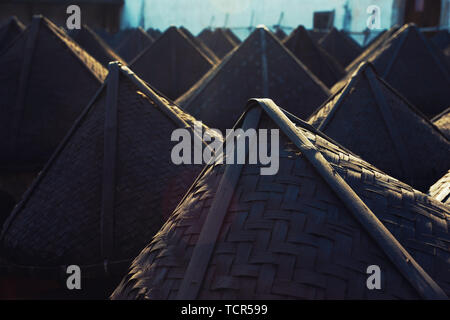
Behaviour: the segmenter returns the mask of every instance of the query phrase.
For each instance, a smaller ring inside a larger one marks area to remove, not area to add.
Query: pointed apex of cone
[[[297,28],[292,31],[288,38],[293,38],[298,37],[302,39],[314,42],[313,38],[311,36],[308,31],[303,25],[299,25]],[[287,39],[286,40],[287,42]]]
[[[222,28],[217,28],[210,34],[206,34],[201,38],[210,49],[221,59],[223,58],[230,52],[238,45],[232,40]]]
[[[162,34],[167,33],[171,33],[178,32],[178,28],[176,26],[172,25],[171,26],[167,28],[165,32]]]
[[[170,27],[151,45],[138,55],[130,64],[132,69],[144,80],[149,83],[169,98],[175,100],[195,84],[214,64],[190,39],[177,28]]]
[[[16,16],[12,16],[5,24],[0,25],[0,52],[4,49],[25,30],[26,27],[18,20]]]
[[[380,76],[414,105],[428,118],[434,117],[450,105],[450,72],[442,53],[431,44],[414,24],[403,25],[398,31],[390,30],[388,34],[371,51],[367,50],[356,59],[348,69],[349,73],[362,61],[368,61],[372,63]],[[332,92],[338,92],[346,83],[346,78],[332,87]]]
[[[8,20],[6,24],[12,24],[18,27],[23,30],[27,27],[16,17],[18,16],[11,16]]]
[[[152,42],[154,42],[154,38],[141,27],[139,27],[135,30],[135,34],[141,39],[143,38],[148,39]]]
[[[287,110],[302,118],[308,117],[314,109],[322,103],[326,98],[328,90],[325,85],[321,82],[279,42],[272,33],[265,28],[258,28],[253,31],[242,44],[226,57],[222,62],[209,72],[181,97],[177,101],[181,106],[211,127],[223,130],[232,128],[235,122],[242,112],[242,107],[249,98],[256,97],[270,97],[286,106]]]
[[[269,32],[269,30],[266,25],[262,24],[259,25],[258,26],[257,24],[256,29],[263,29]]]
[[[319,45],[329,53],[333,57],[343,66],[347,66],[356,58],[361,54],[362,50],[355,41],[343,32],[340,31],[334,28],[329,32],[319,41]]]
[[[111,61],[113,62],[109,62],[108,67],[108,71],[109,73],[114,72],[116,72],[118,69],[119,71],[122,66],[122,64],[118,61]]]
[[[261,36],[267,37],[269,36],[273,37],[273,33],[264,25],[258,25],[249,36],[245,39],[244,43],[246,42],[248,38],[253,37],[259,37],[258,39],[258,43],[261,39]]]
[[[443,174],[450,166],[450,160],[447,156],[450,152],[450,143],[440,131],[420,112],[381,78],[377,74],[375,67],[369,63],[362,63],[343,87],[316,111],[307,122],[359,155],[363,158],[391,175],[425,192],[429,185]]]
[[[380,75],[384,79],[417,107],[430,119],[441,112],[450,105],[450,71],[441,52],[431,45],[415,24],[406,24],[399,30],[378,50],[367,59],[372,62]]]
[[[283,41],[284,45],[304,64],[308,67],[308,69],[320,79],[326,86],[331,87],[346,75],[344,68],[339,62],[316,43],[314,41],[310,36],[308,32],[303,26],[300,26],[294,30],[290,36]]]
[[[216,64],[220,62],[220,59],[215,55],[211,49],[207,47],[203,41],[199,38],[195,37],[188,29],[182,26],[179,29],[181,33],[185,35],[205,56],[209,58],[213,64]]]

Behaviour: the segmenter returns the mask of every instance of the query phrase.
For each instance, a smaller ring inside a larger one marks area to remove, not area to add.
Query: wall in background
[[[145,28],[153,27],[163,30],[172,25],[178,26],[182,25],[188,28],[195,34],[199,33],[202,29],[208,26],[219,27],[226,25],[242,38],[247,36],[249,30],[241,29],[249,26],[253,16],[252,25],[264,24],[270,27],[278,23],[281,12],[285,12],[282,22],[283,26],[294,28],[300,24],[304,25],[308,28],[312,28],[314,11],[335,10],[335,27],[343,28],[343,20],[345,13],[344,7],[347,2],[351,9],[352,21],[350,27],[351,31],[361,31],[365,29],[368,15],[366,11],[369,5],[378,5],[381,9],[381,28],[388,28],[391,22],[392,0],[126,0],[121,27],[137,26],[141,23],[145,23]],[[143,11],[146,15],[140,15]]]

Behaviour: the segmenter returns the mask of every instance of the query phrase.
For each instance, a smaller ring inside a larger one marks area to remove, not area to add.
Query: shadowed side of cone
[[[215,54],[219,59],[222,59],[238,45],[234,42],[222,28],[216,28],[211,34],[207,34],[203,37],[199,37]]]
[[[329,136],[358,154],[363,158],[389,174],[423,191],[428,190],[429,185],[438,179],[450,166],[450,142],[430,121],[380,78],[376,74],[371,64],[362,64],[342,90],[333,96],[320,108],[307,121]]]
[[[414,24],[409,24],[404,26],[385,42],[376,50],[370,53],[366,60],[374,65],[379,75],[413,104],[429,119],[440,113],[450,105],[450,69],[447,65],[444,57],[441,52],[433,47]],[[345,85],[346,79],[332,87],[332,92],[336,92]]]
[[[450,44],[450,34],[448,30],[440,30],[436,35],[431,38],[431,42],[438,48],[441,50],[443,50],[449,46]]]
[[[146,32],[155,40],[161,36],[162,34],[162,32],[158,29],[152,28],[148,28]]]
[[[126,62],[130,62],[140,54],[140,53],[154,42],[154,39],[148,34],[140,27],[138,27],[123,41],[116,51]]]
[[[313,41],[308,32],[303,26],[300,26],[292,32],[290,36],[283,41],[284,45],[313,73],[326,85],[329,87],[333,86],[333,85],[346,75],[344,69],[339,63],[339,62]]]
[[[39,170],[43,166],[59,143],[103,81],[107,72],[99,63],[46,18],[35,16],[31,24],[0,57],[0,67],[2,71],[0,78],[0,93],[2,97],[0,108],[5,114],[0,117],[0,132],[3,138],[1,142],[2,153],[0,157],[0,167],[7,170]]]
[[[242,41],[236,36],[232,30],[228,28],[224,28],[225,33],[226,33],[231,40],[237,45],[239,45]]]
[[[0,26],[0,52],[4,50],[7,46],[25,30],[25,26],[14,16],[9,19],[5,24]]]
[[[216,64],[221,60],[211,51],[213,50],[209,49],[201,39],[194,36],[192,34],[189,30],[183,27],[179,27],[180,31],[198,47],[214,64]]]
[[[111,299],[417,299],[421,297],[432,299],[445,299],[450,290],[450,283],[442,271],[448,268],[449,247],[439,246],[441,256],[435,255],[432,249],[425,258],[410,239],[421,238],[422,226],[431,223],[440,230],[439,235],[429,237],[434,244],[440,243],[440,237],[449,238],[447,227],[448,208],[402,183],[387,176],[374,167],[330,141],[327,137],[298,120],[294,124],[281,115],[281,110],[272,112],[262,107],[259,114],[251,108],[236,126],[245,128],[252,122],[255,129],[280,129],[280,167],[275,176],[263,176],[259,174],[260,165],[211,165],[206,168],[164,226],[134,261],[129,271],[112,295]],[[383,283],[383,291],[378,293],[365,287],[367,265],[372,263],[380,266],[389,280]],[[409,219],[419,219],[407,235],[397,226],[409,224]],[[368,192],[372,187],[388,195],[384,199],[374,197]],[[398,205],[404,213],[394,226],[391,219],[398,214]],[[416,211],[417,207],[429,212],[428,221],[421,220],[424,216]]]
[[[182,107],[209,126],[223,130],[231,128],[242,112],[242,107],[248,99],[256,96],[271,97],[277,101],[281,101],[288,111],[302,118],[306,118],[328,97],[328,89],[301,64],[266,28],[260,27],[255,30],[237,49],[201,79],[185,94],[176,101]]]
[[[308,30],[308,33],[313,41],[317,44],[327,33],[326,31],[323,31],[315,29],[310,29],[312,30]],[[295,30],[289,35],[290,37]]]
[[[380,52],[370,59],[381,76],[404,96],[416,106],[429,118],[441,112],[450,105],[450,69],[445,63],[444,59],[441,53],[433,48],[415,25],[406,25],[392,38],[392,42],[385,45],[385,49],[380,49]]]
[[[144,80],[166,95],[170,99],[174,100],[184,93],[196,83],[209,69],[213,67],[213,62],[204,54],[182,33],[175,27],[171,27],[162,35],[149,47],[130,63],[130,68],[140,76]]]
[[[283,41],[287,36],[287,35],[283,30],[282,28],[276,28],[274,32],[274,35],[281,41]]]
[[[212,33],[211,29],[207,28],[205,28],[197,35],[197,39],[198,38],[204,42],[205,44],[207,43],[207,39],[212,35]]]
[[[398,31],[400,27],[398,25],[394,25],[394,26],[382,33],[369,44],[365,48],[363,52],[356,58],[354,60],[351,64],[346,67],[346,72],[351,73],[355,71],[359,66],[362,62],[367,61],[368,57],[372,54],[379,48],[393,35]]]
[[[104,66],[107,66],[109,62],[116,61],[120,61],[121,63],[126,64],[124,60],[102,39],[89,27],[87,25],[83,25],[81,29],[69,32],[69,35],[85,50]]]
[[[335,28],[333,28],[330,32],[319,41],[319,45],[324,49],[340,63],[344,67],[351,63],[362,51],[361,48],[358,47],[347,38],[347,36],[342,33]]]
[[[201,170],[202,165],[175,165],[171,160],[171,151],[176,142],[171,142],[171,133],[178,128],[184,128],[193,132],[191,117],[160,97],[130,70],[113,62],[109,67],[110,72],[103,88],[99,91],[26,195],[24,199],[11,215],[3,229],[1,240],[4,256],[13,270],[17,269],[32,273],[32,269],[37,272],[44,267],[57,269],[66,264],[75,264],[86,267],[98,266],[90,275],[94,279],[106,276],[116,276],[142,248],[149,237],[153,236],[176,206]]]

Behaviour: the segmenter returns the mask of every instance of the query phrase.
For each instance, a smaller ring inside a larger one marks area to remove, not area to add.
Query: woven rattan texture
[[[397,90],[424,114],[430,119],[440,113],[450,105],[450,92],[448,89],[450,85],[450,68],[441,52],[429,43],[420,32],[420,30],[414,25],[405,25],[376,50],[370,53],[365,60],[372,63],[381,77]],[[337,92],[341,87],[345,85],[346,78],[332,88],[332,92]],[[346,77],[351,77],[351,73]]]
[[[359,155],[364,159],[391,175],[407,183],[424,192],[428,190],[429,186],[442,176],[450,166],[450,141],[428,120],[380,78],[377,78],[371,66],[366,64],[361,67],[348,85],[349,87],[332,97],[307,121],[341,144]],[[387,122],[383,115],[383,107],[376,98],[377,91],[370,83],[370,74],[374,76],[374,81],[380,89],[380,94],[393,118],[394,124]],[[396,129],[397,135],[391,133],[392,129]],[[404,148],[399,148],[400,143]]]
[[[237,46],[237,43],[234,42],[222,28],[218,28],[207,37],[202,37],[203,42],[212,50],[219,59],[223,58]]]
[[[149,35],[140,27],[138,27],[132,31],[130,35],[123,41],[116,51],[126,62],[130,62],[136,57],[145,49],[153,43],[154,39]]]
[[[124,64],[126,64],[119,55],[91,29],[87,25],[83,25],[81,29],[70,32],[70,36],[85,50],[104,66],[107,66],[109,62],[114,61],[119,61]]]
[[[292,32],[283,42],[286,47],[314,74],[327,86],[330,88],[338,81],[345,76],[345,71],[342,65],[333,57],[317,44],[313,41],[308,32],[303,26],[300,26]]]
[[[443,202],[448,205],[450,205],[450,169],[445,175],[434,184],[430,187],[429,193],[432,197],[437,199],[442,202]]]
[[[347,210],[294,145],[283,136],[281,136],[280,171],[274,176],[261,176],[257,165],[245,165],[235,190],[198,295],[200,299],[322,299],[365,298],[372,299],[419,298],[413,290]],[[446,292],[450,293],[449,263],[450,253],[449,208],[404,184],[384,174],[374,167],[307,130],[301,129],[331,164],[392,233]],[[176,296],[203,224],[223,173],[224,165],[218,165],[208,169],[156,236],[134,261],[128,274],[112,295],[112,299],[172,299]],[[373,264],[379,265],[383,273],[382,290],[366,290],[366,267]],[[271,123],[259,126],[272,128]]]
[[[433,123],[439,128],[441,132],[445,134],[448,139],[450,139],[450,108],[447,108],[446,110],[439,115],[437,117],[433,118]]]
[[[356,58],[362,53],[362,49],[356,44],[347,38],[347,36],[339,31],[334,27],[326,36],[319,41],[319,45],[323,48],[340,63],[344,67],[348,65]]]
[[[4,236],[2,245],[6,256],[13,262],[26,265],[49,266],[70,263],[82,265],[100,263],[100,218],[103,158],[105,98],[103,93],[81,122],[60,153],[15,216]],[[200,165],[173,165],[170,155],[174,142],[170,139],[172,131],[178,127],[151,101],[141,93],[136,93],[136,88],[124,77],[120,83],[118,95],[118,128],[116,177],[117,175],[114,212],[114,256],[108,260],[121,260],[134,257],[161,226],[190,186],[201,169]]]
[[[0,52],[6,48],[10,43],[24,31],[25,27],[16,17],[11,17],[6,23],[0,26]]]
[[[180,26],[179,31],[183,33],[192,43],[194,43],[201,52],[208,57],[209,61],[210,59],[213,64],[216,64],[220,62],[220,60],[211,49],[207,47],[205,43],[199,38],[196,38],[188,29],[183,27],[184,26]]]
[[[307,118],[319,105],[325,101],[329,93],[327,88],[314,76],[267,30],[258,28],[234,52],[208,73],[185,94],[176,101],[179,105],[197,118],[205,122],[209,127],[224,130],[232,127],[243,111],[243,107],[249,98],[266,96],[263,86],[267,82],[268,95],[287,110],[301,118]],[[264,80],[263,55],[267,62],[267,79]],[[265,42],[265,53],[262,49],[262,37]]]
[[[150,46],[139,55],[130,64],[130,68],[145,81],[171,99],[174,100],[183,94],[211,68],[213,64],[190,40],[175,27],[171,27]]]

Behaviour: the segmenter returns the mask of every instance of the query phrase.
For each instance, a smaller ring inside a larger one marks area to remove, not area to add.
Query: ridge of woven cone
[[[146,31],[141,28],[143,27],[139,27],[134,29],[119,46],[116,50],[119,55],[128,63],[134,59],[143,51],[155,41]]]
[[[393,87],[397,90],[423,113],[430,119],[444,110],[450,105],[450,92],[448,89],[450,85],[450,68],[448,67],[444,57],[440,51],[435,49],[428,41],[414,24],[407,24],[400,29],[379,48],[370,54],[365,60],[372,63],[380,76]],[[341,89],[345,84],[349,76],[331,89],[333,93]]]
[[[207,72],[214,66],[213,62],[192,42],[177,28],[172,26],[165,31],[156,41],[133,60],[130,64],[130,68],[145,81],[157,89],[173,101],[184,93]]]
[[[85,50],[104,66],[108,66],[109,62],[115,61],[119,61],[123,64],[127,64],[110,46],[87,25],[83,25],[81,29],[77,30],[70,31],[69,34],[72,38],[76,42]]]
[[[450,108],[448,108],[445,110],[440,114],[435,117],[431,120],[436,127],[443,133],[444,133],[448,140],[449,138],[450,140]]]
[[[269,143],[268,150],[279,147],[279,171],[274,175],[260,175],[261,164],[212,164],[206,167],[168,220],[132,263],[128,272],[112,295],[112,299],[386,299],[446,299],[450,292],[449,265],[449,207],[389,176],[337,144],[332,140],[303,121],[285,115],[269,98],[249,101],[249,107],[234,128],[279,130],[279,145]],[[386,279],[382,291],[368,290],[366,286],[366,270],[369,265],[379,265]]]
[[[327,99],[329,92],[325,85],[318,80],[301,62],[292,55],[270,31],[263,27],[259,27],[235,50],[210,71],[187,92],[176,101],[179,105],[212,128],[226,129],[231,128],[242,113],[242,108],[248,99],[256,96],[265,97],[270,97],[283,104],[288,111],[302,118],[308,117],[321,103]]]
[[[54,24],[44,17],[35,15],[30,25],[0,56],[0,94],[2,98],[0,102],[0,133],[2,138],[0,142],[1,153],[0,158],[0,167],[4,170],[32,171],[41,169],[96,91],[97,91],[107,74],[107,70]]]
[[[219,59],[222,59],[229,53],[239,45],[234,42],[223,28],[217,28],[209,34],[207,34],[203,37],[199,37],[215,54]]]
[[[299,26],[282,42],[299,60],[329,88],[332,86],[345,76],[345,71],[338,61],[317,44],[313,40],[306,29],[302,26]]]
[[[277,27],[274,32],[273,32],[276,37],[282,42],[287,36],[287,35],[283,30],[282,28],[278,27]]]
[[[241,41],[239,37],[237,37],[235,33],[230,29],[228,28],[224,28],[224,30],[228,37],[237,45],[241,44],[242,41]]]
[[[198,49],[210,59],[213,64],[216,64],[220,62],[220,59],[216,56],[212,50],[208,48],[204,42],[199,38],[195,37],[188,29],[182,26],[179,29],[190,41],[196,45]]]
[[[317,44],[327,33],[328,32],[316,29],[311,29],[307,31],[312,40]],[[291,32],[290,37],[295,31],[295,30]]]
[[[450,169],[446,174],[430,187],[428,194],[432,197],[448,205],[450,205]]]
[[[392,176],[411,185],[419,190],[427,191],[429,186],[446,172],[450,165],[450,142],[438,128],[404,98],[377,75],[372,65],[363,62],[344,88],[330,98],[310,118],[308,122],[321,131],[359,155],[366,160]]]
[[[175,165],[171,160],[171,151],[176,142],[170,141],[173,130],[183,128],[193,131],[194,118],[182,111],[170,102],[159,96],[129,69],[117,63],[110,63],[109,74],[103,86],[93,98],[51,159],[4,224],[0,240],[3,258],[8,262],[7,271],[37,273],[47,270],[53,271],[65,265],[75,264],[87,270],[92,277],[100,276],[106,272],[111,273],[123,271],[119,266],[126,267],[130,259],[137,254],[160,227],[176,206],[201,170],[202,165]]]
[[[319,45],[324,49],[340,63],[344,67],[348,65],[357,57],[362,53],[362,49],[354,43],[348,39],[347,35],[346,35],[335,28],[332,28],[327,35],[326,35],[319,41]]]
[[[397,25],[394,25],[389,29],[379,35],[375,38],[365,47],[363,52],[348,65],[345,69],[347,73],[352,73],[359,67],[362,62],[366,61],[368,57],[372,54],[378,49],[396,33],[401,27]]]
[[[22,22],[18,20],[17,16],[12,16],[12,17],[8,19],[6,23],[0,26],[0,52],[4,50],[9,44],[25,30],[25,27]]]

